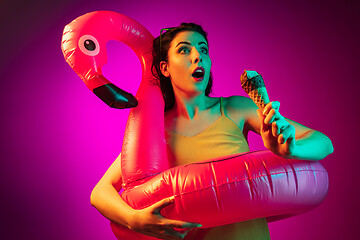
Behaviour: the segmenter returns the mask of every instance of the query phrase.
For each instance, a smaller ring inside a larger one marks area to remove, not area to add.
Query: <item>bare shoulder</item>
[[[255,131],[256,133],[258,119],[257,112],[256,112],[258,108],[254,102],[248,97],[240,96],[234,95],[236,96],[232,96],[224,98],[224,106],[226,113],[226,115],[243,130],[245,136],[249,130]]]
[[[227,110],[233,112],[235,112],[240,111],[244,113],[247,112],[256,112],[257,108],[256,104],[249,98],[247,97],[235,95],[233,96],[225,97],[224,100],[224,104]]]

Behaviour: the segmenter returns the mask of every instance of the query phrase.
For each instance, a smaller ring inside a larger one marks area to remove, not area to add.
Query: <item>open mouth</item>
[[[204,77],[205,73],[205,71],[203,67],[199,67],[197,68],[193,71],[192,76],[193,77],[197,79],[202,79]]]

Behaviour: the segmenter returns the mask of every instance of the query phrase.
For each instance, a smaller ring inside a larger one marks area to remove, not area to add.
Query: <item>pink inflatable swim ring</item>
[[[156,80],[151,73],[153,36],[139,23],[121,14],[108,11],[90,12],[79,17],[65,27],[62,42],[62,48],[66,61],[93,92],[111,107],[120,108],[132,107],[129,116],[123,141],[122,154],[123,191],[120,196],[134,209],[145,208],[164,198],[175,196],[175,203],[163,209],[161,214],[168,218],[201,223],[204,228],[213,227],[258,218],[266,217],[269,222],[295,215],[309,210],[315,207],[326,197],[328,189],[328,174],[319,162],[284,159],[268,151],[263,151],[241,154],[169,168],[166,152],[166,144],[164,134],[164,101],[159,87],[154,83]],[[118,40],[128,45],[139,57],[143,71],[142,80],[136,98],[109,82],[101,73],[101,69],[106,63],[106,43],[110,40]],[[112,230],[118,239],[156,239],[135,232],[115,223],[111,223]]]

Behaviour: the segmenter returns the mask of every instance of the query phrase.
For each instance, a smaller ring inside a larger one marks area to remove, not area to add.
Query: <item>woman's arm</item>
[[[284,118],[279,111],[280,103],[275,101],[266,105],[264,109],[257,109],[257,118],[252,115],[252,119],[248,120],[255,132],[261,135],[265,146],[267,148],[276,154],[285,158],[289,158],[309,160],[321,160],[333,152],[333,148],[331,140],[325,135],[318,131],[309,128],[289,119]]]
[[[90,198],[91,205],[95,207],[100,213],[110,220],[127,227],[130,228],[131,218],[135,213],[135,210],[125,203],[118,193],[121,189],[122,184],[121,161],[121,153],[112,164],[97,184],[92,191]]]
[[[320,132],[306,127],[292,120],[286,118],[286,121],[295,128],[295,141],[292,143],[296,145],[292,152],[288,153],[290,158],[309,160],[320,160],[324,158],[330,154],[334,151],[332,143],[330,139],[324,134]]]
[[[167,219],[160,215],[160,210],[173,202],[173,198],[166,198],[146,208],[140,210],[136,210],[130,207],[120,196],[118,192],[120,191],[122,184],[121,161],[121,154],[120,154],[97,184],[93,190],[90,197],[91,205],[95,207],[101,214],[110,220],[143,234],[163,239],[183,239],[190,229],[202,226],[198,224],[168,219]],[[181,233],[173,229],[178,228],[185,229]]]
[[[266,105],[265,108],[260,110],[249,98],[234,96],[232,100],[229,102],[231,111],[238,111],[243,112],[239,115],[245,120],[244,127],[245,131],[249,130],[261,134],[265,147],[276,154],[285,158],[291,158],[309,160],[321,160],[333,152],[333,146],[331,140],[321,132],[313,130],[294,121],[283,117],[279,112],[280,102],[272,102]]]

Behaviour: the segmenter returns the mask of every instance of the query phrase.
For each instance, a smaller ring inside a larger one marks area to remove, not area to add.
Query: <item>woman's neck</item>
[[[208,97],[206,97],[204,93],[194,96],[185,95],[181,94],[176,94],[175,92],[175,103],[173,108],[174,114],[178,117],[183,117],[190,120],[196,118],[198,115],[200,113],[208,108],[208,101],[209,101]]]

